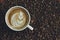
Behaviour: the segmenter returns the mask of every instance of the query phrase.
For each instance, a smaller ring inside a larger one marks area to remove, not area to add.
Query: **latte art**
[[[13,14],[11,18],[11,23],[13,26],[14,27],[22,27],[26,22],[26,20],[24,12],[20,11],[21,12],[15,13]]]
[[[27,28],[31,29],[29,30],[34,30],[32,29],[34,28],[29,25],[30,21],[30,15],[28,11],[28,10],[21,6],[13,6],[15,7],[11,7],[6,13],[5,17],[5,21],[8,27],[13,30],[16,31],[22,31]]]

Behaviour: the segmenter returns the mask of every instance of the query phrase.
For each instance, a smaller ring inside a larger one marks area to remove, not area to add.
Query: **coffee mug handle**
[[[33,30],[33,27],[29,25],[27,27],[31,30]]]

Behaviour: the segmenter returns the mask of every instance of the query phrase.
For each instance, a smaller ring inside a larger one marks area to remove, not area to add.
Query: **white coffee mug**
[[[5,17],[5,21],[8,27],[13,30],[16,31],[21,31],[27,28],[31,29],[29,30],[34,30],[32,29],[34,28],[29,25],[30,23],[31,18],[29,13],[27,9],[21,6],[13,6],[15,7],[11,7],[6,13]],[[14,9],[16,8],[20,8],[24,9],[27,13],[29,17],[29,20],[26,26],[20,29],[15,29],[12,27],[11,26],[8,21],[9,12]]]

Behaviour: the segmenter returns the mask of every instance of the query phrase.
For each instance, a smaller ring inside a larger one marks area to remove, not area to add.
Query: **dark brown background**
[[[60,1],[58,0],[0,0],[0,40],[60,40]],[[23,6],[24,7],[29,11],[31,16],[31,20],[30,24],[33,28],[34,26],[34,30],[32,31],[28,29],[28,28],[20,32],[13,31],[7,27],[7,26],[5,22],[5,15],[8,9],[14,6],[15,6],[19,5],[17,6]]]

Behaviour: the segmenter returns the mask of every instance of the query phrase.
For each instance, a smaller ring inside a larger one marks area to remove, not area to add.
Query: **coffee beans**
[[[0,20],[0,38],[1,38],[1,40],[60,40],[60,3],[59,3],[60,2],[59,0],[17,0],[16,2],[15,0],[9,0],[9,3],[8,0],[5,1],[1,4],[1,6],[0,6],[0,11],[2,11],[2,12],[0,12],[0,17],[2,17],[2,18],[0,18],[1,20]],[[12,6],[19,5],[19,6],[24,6],[26,9],[28,9],[29,12],[30,12],[31,15],[31,22],[30,25],[34,27],[34,30],[32,31],[28,29],[26,29],[23,31],[22,32],[18,32],[17,33],[11,30],[9,30],[9,28],[7,28],[5,29],[4,27],[6,27],[6,25],[4,25],[6,23],[4,22],[4,16],[2,15],[5,14],[6,11],[8,10],[8,8],[12,7]],[[7,36],[2,36],[7,34]],[[4,23],[2,23],[3,21]],[[19,35],[19,38],[18,35]],[[4,13],[2,14],[2,13]],[[9,36],[7,37],[7,36]],[[1,21],[2,20],[2,21]],[[4,29],[4,30],[3,29]],[[20,38],[20,39],[19,39]]]

